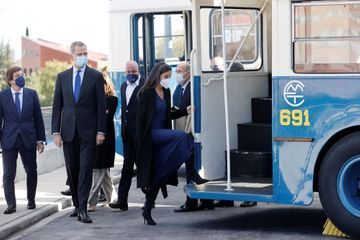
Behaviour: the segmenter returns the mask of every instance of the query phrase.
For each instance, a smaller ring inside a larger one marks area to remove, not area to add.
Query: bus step
[[[231,176],[235,178],[247,178],[251,179],[256,178],[272,178],[272,153],[270,152],[246,151],[236,150],[230,150]]]
[[[223,179],[216,180],[210,181],[204,184],[198,185],[192,183],[185,186],[185,191],[191,198],[206,199],[223,200],[246,201],[272,202],[273,194],[273,186],[271,183],[243,182],[239,181],[239,179],[233,179],[232,177],[231,186],[232,189],[231,194],[226,190],[227,186],[227,182]]]
[[[251,123],[246,123],[237,125],[238,131],[238,149],[241,150],[247,151],[272,152],[272,131],[271,124]]]
[[[256,123],[271,124],[272,124],[272,100],[273,99],[264,97],[262,98],[252,98],[251,100],[252,114],[252,122]]]

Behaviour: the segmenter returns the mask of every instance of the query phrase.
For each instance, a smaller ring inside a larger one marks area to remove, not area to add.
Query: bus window
[[[249,30],[251,25],[259,11],[254,9],[226,9],[225,12],[226,57],[226,61],[230,62],[234,56],[241,42],[245,37]],[[208,25],[209,27],[208,39],[209,44],[208,46],[210,51],[209,56],[209,60],[203,62],[203,71],[209,71],[209,61],[215,57],[222,57],[222,34],[221,11],[220,9],[202,9],[203,21],[205,21],[205,15],[208,14],[210,21]],[[256,24],[255,28],[251,31],[250,35],[243,46],[237,59],[243,66],[245,70],[259,70],[262,64],[260,43],[261,39],[261,28],[260,24]],[[204,39],[205,35],[203,35]]]
[[[293,4],[293,42],[294,64],[293,68],[295,73],[355,73],[360,72],[360,4],[352,3],[327,3],[321,4],[317,2],[315,4],[309,3]]]
[[[182,14],[155,14],[154,17],[154,27],[155,49],[155,62],[164,61],[170,64],[176,64],[180,61],[184,60],[185,53],[184,42],[184,22]]]
[[[139,63],[139,67],[143,75],[144,65],[144,50],[143,45],[144,40],[143,35],[143,25],[144,19],[143,15],[139,15],[141,14],[137,15],[133,18],[133,30],[137,32],[134,33],[134,38],[135,44],[133,44],[133,55],[136,57],[133,59]]]

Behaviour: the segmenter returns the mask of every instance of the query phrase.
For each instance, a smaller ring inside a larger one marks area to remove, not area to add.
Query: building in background
[[[72,63],[73,59],[69,51],[69,46],[67,46],[45,40],[41,39],[34,39],[27,37],[22,36],[22,56],[21,60],[22,64],[25,74],[32,74],[35,70],[35,72],[44,67],[46,62],[54,60],[65,62]],[[89,51],[88,52],[89,65],[95,68],[101,68],[107,65],[107,55],[100,53]]]

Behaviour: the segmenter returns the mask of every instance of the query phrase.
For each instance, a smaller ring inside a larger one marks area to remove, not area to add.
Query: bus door
[[[179,11],[177,12],[166,12],[156,13],[152,12],[148,13],[137,13],[132,16],[132,52],[131,52],[133,59],[139,63],[141,73],[146,77],[147,77],[153,66],[159,62],[165,62],[175,68],[179,62],[188,60],[191,49],[191,11]],[[171,89],[175,87],[176,82],[172,81]]]
[[[269,83],[269,74],[271,67],[271,27],[271,7],[267,7],[260,16],[261,5],[254,5],[253,1],[248,1],[243,7],[240,2],[233,1],[226,6],[224,11],[225,57],[223,53],[222,24],[222,12],[219,6],[214,5],[213,1],[193,1],[193,12],[196,25],[193,25],[194,33],[194,60],[193,64],[195,109],[196,142],[195,161],[200,168],[200,174],[211,181],[202,185],[188,185],[186,190],[190,197],[205,199],[244,200],[256,200],[269,201],[273,193],[272,186],[271,92],[271,87]],[[229,123],[230,157],[230,173],[227,169],[226,154],[226,136],[224,102],[224,82],[223,71],[228,68],[229,72],[227,76],[227,95]],[[232,191],[227,191],[228,186],[226,178],[230,174]],[[255,195],[249,196],[247,192],[258,193],[263,195],[259,197]],[[239,54],[235,57],[238,47],[243,44]],[[232,67],[228,66],[233,59]]]

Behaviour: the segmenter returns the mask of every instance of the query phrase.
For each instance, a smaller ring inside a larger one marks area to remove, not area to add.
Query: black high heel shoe
[[[144,224],[151,225],[156,225],[156,223],[153,219],[151,215],[151,206],[150,209],[145,209],[142,214],[142,215],[144,219]]]
[[[201,177],[200,176],[197,172],[193,171],[195,172],[191,173],[190,177],[191,181],[192,181],[198,185],[203,184],[207,182],[208,182],[210,181]]]
[[[188,180],[192,181],[198,185],[203,184],[209,181],[210,180],[204,179],[198,174],[198,173],[194,167],[194,165],[193,160],[189,160],[190,161],[187,161],[185,165],[186,169],[187,179]],[[192,158],[193,159],[193,155]]]

